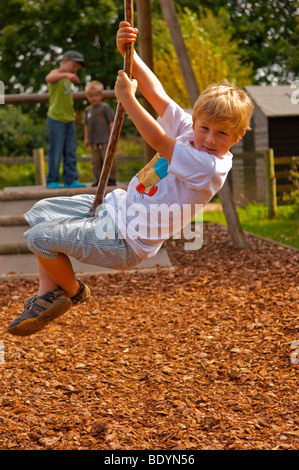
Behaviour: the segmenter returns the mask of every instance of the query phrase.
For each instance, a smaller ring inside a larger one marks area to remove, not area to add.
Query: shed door
[[[269,147],[274,149],[274,153],[275,157],[282,156],[294,156],[299,155],[299,116],[294,116],[292,117],[281,117],[269,118]]]

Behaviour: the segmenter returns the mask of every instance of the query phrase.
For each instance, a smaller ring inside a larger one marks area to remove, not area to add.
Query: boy
[[[97,81],[91,81],[85,88],[87,99],[90,104],[85,110],[83,118],[84,128],[84,142],[86,147],[91,146],[91,158],[92,170],[96,181],[91,186],[97,186],[100,178],[110,134],[113,126],[114,117],[114,113],[111,107],[107,104],[102,102],[103,96],[103,85]],[[114,160],[108,184],[107,186],[116,185],[117,167],[116,160]]]
[[[76,139],[75,116],[71,86],[71,82],[80,83],[77,73],[85,64],[83,55],[76,51],[72,50],[65,53],[58,69],[52,70],[46,77],[46,81],[48,85],[50,97],[47,118],[47,124],[49,135],[48,166],[48,173],[46,179],[47,187],[53,189],[62,187],[59,183],[59,172],[61,157],[63,153],[63,175],[64,187],[70,188],[86,186],[77,182],[79,176],[76,165]]]
[[[51,198],[38,203],[24,216],[32,228],[25,233],[26,242],[37,257],[40,270],[40,285],[38,294],[25,302],[27,309],[7,328],[13,335],[27,335],[38,331],[47,323],[69,309],[72,304],[87,300],[90,289],[81,281],[77,281],[68,256],[72,256],[84,262],[117,269],[125,269],[135,267],[141,260],[155,255],[164,241],[192,220],[199,205],[207,203],[223,184],[232,164],[231,146],[239,140],[248,128],[253,106],[246,93],[229,85],[213,86],[204,91],[195,104],[192,117],[186,113],[168,97],[159,81],[135,53],[134,57],[133,72],[135,79],[131,81],[123,71],[119,72],[115,87],[116,96],[130,116],[136,127],[149,144],[157,150],[158,154],[141,172],[132,179],[126,192],[117,188],[107,195],[103,203],[98,208],[96,216],[90,217],[94,195],[78,195],[71,198]],[[169,217],[167,228],[160,220],[157,208],[163,204],[167,209],[174,204],[182,208],[186,205],[190,208],[188,220],[181,220],[181,213]],[[126,22],[121,22],[117,37],[117,47],[123,56],[126,42],[135,42],[138,32]],[[157,122],[142,108],[135,96],[137,84],[144,96],[160,115]]]

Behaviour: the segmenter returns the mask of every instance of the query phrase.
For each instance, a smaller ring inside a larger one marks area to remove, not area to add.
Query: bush
[[[8,106],[0,108],[0,155],[10,156],[32,155],[33,151],[33,148],[41,147],[46,148],[48,144],[48,136],[46,124],[46,121],[35,120],[28,114],[23,113],[21,106]]]

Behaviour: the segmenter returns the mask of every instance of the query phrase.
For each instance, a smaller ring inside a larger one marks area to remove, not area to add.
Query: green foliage
[[[0,189],[4,189],[5,187],[26,186],[35,185],[35,170],[33,164],[15,165],[8,165],[0,164]]]
[[[80,71],[81,90],[88,76],[103,82],[106,88],[114,86],[116,74],[123,62],[115,46],[115,35],[119,21],[124,18],[123,3],[110,0],[29,0],[12,0],[8,2],[2,2],[0,13],[1,32],[0,37],[0,76],[5,85],[7,93],[38,91],[45,88],[45,76],[53,68],[57,66],[65,49],[78,49],[86,56],[87,68]],[[238,59],[236,64],[248,65],[252,68],[257,81],[267,83],[270,79],[280,83],[290,83],[299,71],[298,41],[299,35],[298,10],[298,0],[271,0],[267,2],[252,0],[202,0],[199,5],[213,12],[216,18],[228,16],[230,25],[226,22],[225,28],[214,28],[212,44],[217,46],[217,40],[222,32],[229,32],[232,40],[230,44],[238,44]],[[174,0],[178,11],[187,8],[198,15],[198,3],[191,0]],[[152,0],[152,9],[154,17],[163,18],[158,0]],[[165,28],[159,34],[160,42],[159,49],[165,50],[163,43]],[[228,51],[223,50],[230,43],[218,41],[225,57]],[[233,75],[234,62],[230,62],[229,72]],[[244,78],[248,71],[247,65],[244,69]],[[208,32],[212,30],[205,27]]]
[[[259,0],[206,0],[198,2],[191,0],[174,0],[177,11],[186,7],[197,13],[199,5],[210,10],[217,16],[224,11],[228,14],[232,29],[232,39],[239,41],[238,51],[240,56],[253,68],[255,83],[276,84],[289,84],[299,75],[299,23],[298,19],[299,7],[298,0],[270,0],[266,2]],[[154,15],[161,15],[159,0],[152,1]]]
[[[298,34],[298,7],[299,5],[298,0],[270,0],[266,2],[254,0],[228,0],[227,4],[229,13],[235,30],[235,36],[242,39],[240,46],[240,51],[248,56],[255,69],[258,73],[257,81],[261,83],[274,83],[284,84],[294,80],[299,71]]]
[[[211,83],[218,83],[224,79],[235,82],[238,86],[242,87],[246,84],[250,84],[250,78],[252,74],[251,68],[243,62],[238,52],[239,41],[232,39],[232,29],[228,15],[223,12],[217,16],[213,14],[211,10],[200,10],[198,14],[186,7],[180,14],[180,20],[182,32],[200,93]],[[155,72],[163,84],[168,94],[183,107],[190,107],[189,101],[184,82],[174,48],[171,43],[170,36],[164,20],[156,19],[154,23],[154,45],[155,59],[154,64]]]
[[[103,82],[106,88],[113,85],[116,72],[122,62],[120,54],[116,52],[115,38],[119,15],[123,16],[123,3],[110,0],[49,0],[39,1],[35,0],[11,0],[7,2],[2,2],[0,13],[1,34],[0,39],[0,73],[1,79],[5,84],[7,93],[39,91],[45,83],[45,77],[51,69],[56,67],[61,59],[63,51],[71,49],[79,50],[86,57],[87,67],[78,73],[83,81],[86,73]]]
[[[33,148],[43,147],[47,147],[47,132],[46,123],[43,121],[36,121],[28,114],[23,114],[21,107],[15,106],[0,107],[0,155],[8,156],[9,155],[32,155]]]
[[[105,88],[113,87],[118,69],[122,66],[122,59],[115,46],[115,36],[119,22],[124,16],[124,3],[113,0],[12,0],[1,3],[0,14],[0,79],[5,83],[6,93],[29,92],[38,92],[45,86],[45,77],[50,70],[57,66],[65,49],[76,49],[82,52],[86,58],[87,67],[79,72],[83,88],[87,76],[103,81]],[[230,45],[227,41],[217,41],[220,34],[228,32],[231,36],[231,45],[238,44],[238,57],[244,65],[248,63],[253,70],[257,82],[268,82],[273,79],[278,83],[290,83],[299,72],[299,41],[298,0],[271,0],[264,2],[257,0],[202,0],[198,2],[191,0],[175,0],[176,9],[180,11],[186,8],[198,15],[199,5],[212,11],[216,18],[228,16],[229,22],[224,23],[225,28],[216,28],[210,38],[222,49]],[[159,0],[152,0],[151,4],[154,19],[162,17]],[[168,45],[164,46],[164,39],[167,35],[167,27],[159,31],[159,49],[166,50]],[[235,63],[230,62],[230,71]],[[205,31],[211,31],[208,26]]]
[[[121,156],[122,156],[133,157],[131,158],[142,156],[144,151],[143,140],[141,137],[131,136],[121,136],[118,145],[116,153],[116,155]]]

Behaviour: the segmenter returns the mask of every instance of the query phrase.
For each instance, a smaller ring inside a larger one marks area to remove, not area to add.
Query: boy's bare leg
[[[72,265],[67,255],[61,253],[54,259],[50,260],[38,257],[37,255],[40,277],[40,282],[39,295],[42,295],[50,290],[56,289],[59,285],[63,289],[67,297],[73,297],[78,293],[80,286],[75,276]]]
[[[38,256],[37,259],[38,263],[39,281],[39,288],[37,293],[39,296],[43,295],[52,290],[54,290],[58,288],[58,286],[54,280],[53,282],[53,280],[43,266],[39,260]]]

